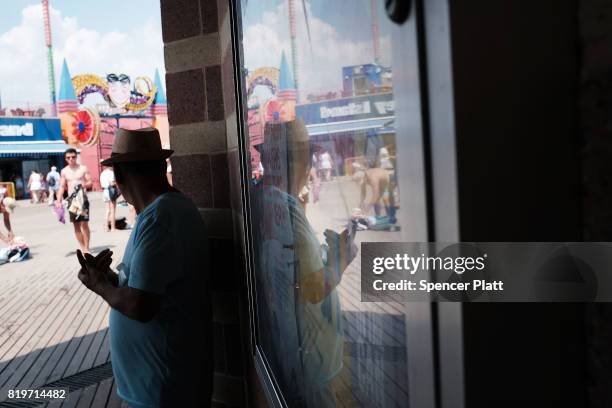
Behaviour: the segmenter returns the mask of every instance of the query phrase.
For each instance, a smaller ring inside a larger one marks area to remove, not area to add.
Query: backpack
[[[52,177],[48,177],[47,183],[49,187],[54,187],[56,183],[55,177],[51,176]]]
[[[121,218],[116,218],[115,223],[115,228],[119,230],[122,230],[127,229],[128,225],[126,219],[126,217],[119,217]],[[110,227],[110,222],[107,222],[109,229]]]

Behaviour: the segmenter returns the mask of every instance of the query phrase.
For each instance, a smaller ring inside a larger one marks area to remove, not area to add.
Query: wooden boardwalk
[[[47,206],[34,207],[26,205],[16,209],[12,219],[16,233],[25,237],[32,249],[33,259],[21,263],[0,265],[0,408],[11,406],[6,399],[8,389],[30,389],[79,377],[80,373],[110,362],[108,336],[108,305],[81,285],[76,276],[78,266],[74,253],[75,243],[71,226],[58,224]],[[338,406],[407,406],[406,339],[403,306],[389,303],[361,303],[360,298],[360,279],[359,262],[357,258],[345,273],[338,289],[344,321],[344,365],[335,385],[339,395]],[[342,188],[331,184],[323,187],[321,203],[309,208],[307,216],[320,236],[325,228],[337,229],[347,218],[347,212],[355,199],[351,184],[344,184]],[[117,396],[113,378],[109,375],[85,386],[79,387],[64,401],[57,400],[41,406],[57,408],[119,408],[123,404]],[[109,246],[114,252],[116,266],[130,231],[122,231],[112,234],[103,232],[101,227],[102,203],[92,196],[92,248],[95,252]],[[363,231],[357,234],[358,241],[386,241],[398,239],[399,233]],[[342,199],[348,207],[336,206]],[[125,215],[126,209],[120,208],[120,215]]]
[[[32,249],[32,259],[19,263],[0,265],[0,406],[10,406],[7,396],[8,390],[23,389],[35,389],[71,377],[77,378],[80,372],[108,363],[110,359],[108,336],[108,319],[109,307],[96,295],[85,288],[77,279],[78,265],[74,252],[76,241],[72,234],[72,226],[57,223],[48,207],[44,205],[36,206],[22,203],[13,215],[12,222],[15,232],[26,239]],[[50,407],[71,407],[88,408],[121,407],[122,403],[116,395],[113,377],[71,392],[65,401],[57,400],[44,405]],[[112,234],[102,231],[101,222],[103,209],[101,200],[95,194],[90,197],[92,201],[92,248],[94,252],[108,246],[114,251],[114,263],[118,263],[122,255],[123,246],[129,235],[129,231],[122,231]],[[121,215],[127,213],[126,209],[119,209]]]
[[[392,407],[408,407],[406,332],[404,309],[405,305],[397,303],[361,302],[361,288],[360,253],[356,258],[343,274],[342,280],[337,289],[340,299],[343,321],[344,359],[340,379],[334,386],[338,390],[337,406]],[[346,225],[352,209],[359,206],[360,194],[358,185],[346,178],[339,178],[331,182],[323,182],[318,204],[308,204],[306,213],[307,218],[321,242],[325,241],[323,231],[328,228],[340,232]],[[366,230],[357,232],[355,243],[359,246],[360,242],[389,242],[401,240],[401,232],[373,231]]]

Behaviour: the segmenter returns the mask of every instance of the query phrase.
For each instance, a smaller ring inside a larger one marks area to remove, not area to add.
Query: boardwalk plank
[[[97,356],[100,350],[107,331],[109,307],[105,307],[105,312],[101,316],[95,337],[93,338],[90,346],[84,357],[82,362],[79,368],[79,372],[93,367]]]
[[[99,384],[94,385],[90,386],[83,389],[77,404],[75,408],[90,408],[92,402],[96,394]]]
[[[43,287],[41,283],[40,291],[32,290],[31,297],[26,299],[25,295],[16,297],[14,303],[10,309],[2,314],[2,322],[1,326],[3,329],[0,333],[0,361],[4,361],[4,354],[11,344],[10,341],[28,327],[29,320],[36,310],[35,306],[40,302],[40,296],[43,292]],[[4,366],[3,363],[0,363],[0,372]]]
[[[96,393],[92,402],[90,408],[105,408],[110,397],[111,390],[112,392],[113,378],[111,378],[101,382],[97,388]]]
[[[17,338],[10,348],[5,353],[5,358],[10,358],[11,362],[5,366],[0,374],[0,395],[4,395],[4,391],[7,387],[10,388],[18,382],[21,377],[35,358],[37,354],[31,352],[38,343],[40,337],[34,335],[43,333],[50,323],[46,311],[53,310],[64,304],[67,300],[65,296],[57,296],[47,304],[41,304],[39,307],[39,315],[32,319],[30,328]]]
[[[87,292],[83,290],[77,291],[78,300],[75,308],[64,316],[64,324],[61,328],[55,345],[52,350],[51,354],[38,374],[33,382],[35,384],[45,384],[51,382],[50,377],[58,362],[61,358],[65,350],[68,346],[69,341],[73,338],[80,322],[79,320],[74,318],[73,316],[77,315],[78,311],[85,307],[88,307],[88,301],[93,301],[93,298],[87,296]]]
[[[56,297],[56,301],[52,302],[46,309],[46,313],[42,314],[40,318],[40,326],[32,328],[30,333],[27,332],[23,337],[27,340],[16,354],[18,358],[13,359],[13,363],[18,363],[18,367],[12,372],[10,370],[10,364],[0,376],[0,384],[3,386],[0,389],[0,395],[4,395],[4,390],[10,388],[14,388],[26,374],[47,345],[47,342],[51,335],[53,326],[61,320],[59,316],[64,307],[68,305],[71,299],[65,292],[63,295]]]
[[[63,377],[65,370],[73,356],[74,351],[78,346],[81,340],[81,337],[86,329],[86,322],[88,314],[90,314],[95,305],[95,295],[89,292],[86,295],[87,302],[82,310],[80,310],[72,317],[73,323],[70,328],[69,340],[65,341],[60,347],[61,353],[48,377],[45,382],[48,383],[58,380]]]
[[[117,395],[116,386],[116,381],[113,381],[113,383],[110,395],[109,394],[109,399],[107,403],[106,408],[121,408],[122,402],[121,398]]]
[[[61,408],[76,408],[76,406],[78,402],[83,391],[84,390],[77,390],[71,393],[70,393],[68,398],[62,403]]]
[[[110,334],[108,328],[104,332],[104,338],[96,356],[95,362],[94,363],[94,367],[105,363],[108,361],[110,353],[110,337],[109,339]]]
[[[86,327],[85,331],[81,336],[81,340],[74,352],[74,354],[63,375],[65,377],[72,375],[78,372],[97,333],[103,323],[104,310],[108,308],[107,304],[100,298],[96,296],[97,309],[95,305],[92,312],[92,313],[85,318]]]
[[[84,297],[84,292],[74,289],[70,295],[71,297],[70,302],[61,313],[57,313],[57,320],[54,331],[34,364],[30,368],[28,372],[16,387],[21,388],[28,388],[33,385],[38,386],[43,385],[45,382],[36,382],[36,380],[44,370],[44,368],[47,364],[57,346],[61,343],[66,329],[71,321],[67,318],[79,307],[80,302]]]

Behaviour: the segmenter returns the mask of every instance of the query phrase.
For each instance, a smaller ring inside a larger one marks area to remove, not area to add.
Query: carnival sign
[[[89,94],[96,93],[100,94],[108,104],[95,106],[100,113],[111,114],[125,114],[129,111],[134,112],[142,111],[148,108],[154,101],[157,89],[150,77],[143,76],[137,77],[133,83],[128,75],[111,73],[104,78],[91,74],[78,75],[72,78],[72,82],[80,105],[83,104],[84,100]]]

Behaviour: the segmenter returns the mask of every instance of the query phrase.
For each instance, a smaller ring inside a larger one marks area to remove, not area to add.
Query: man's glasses
[[[76,156],[66,156],[66,160],[75,159],[76,159]]]

